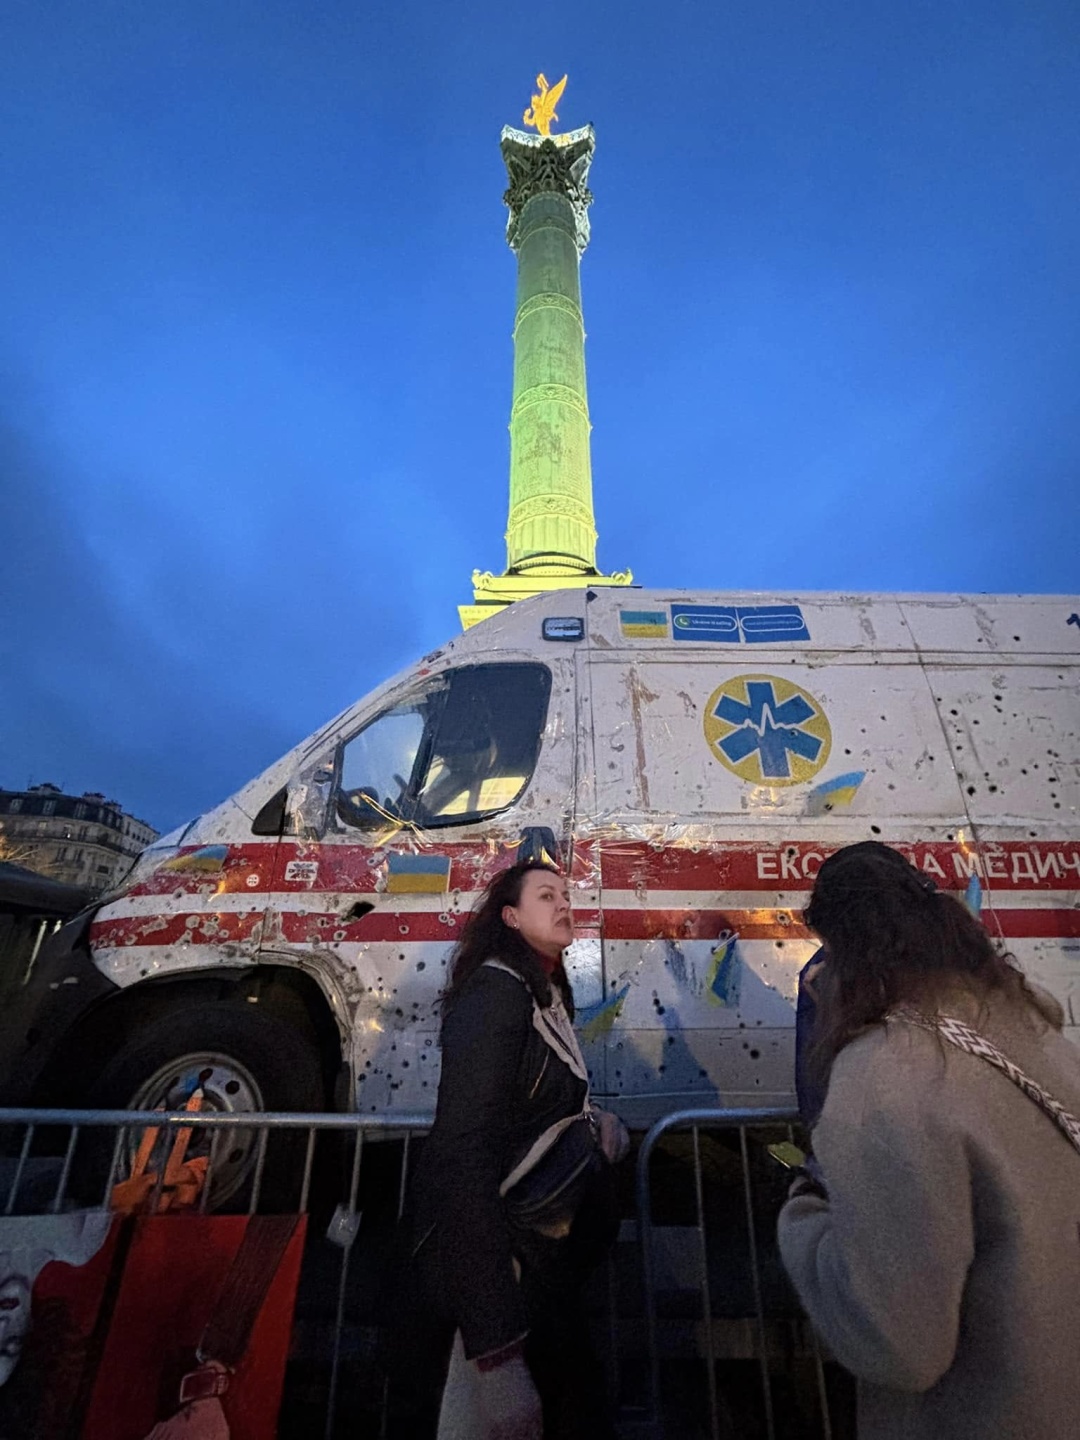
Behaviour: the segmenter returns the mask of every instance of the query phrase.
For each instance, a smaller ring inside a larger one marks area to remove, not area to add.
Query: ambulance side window
[[[410,785],[423,741],[427,720],[427,706],[423,701],[400,706],[381,715],[351,740],[343,749],[338,807],[339,817],[348,825],[367,827],[404,817]]]
[[[424,828],[476,822],[513,804],[529,784],[539,753],[551,688],[551,672],[540,664],[511,663],[468,666],[440,675],[417,696],[377,718],[344,746],[337,815],[349,826],[373,827],[391,820],[405,820]]]

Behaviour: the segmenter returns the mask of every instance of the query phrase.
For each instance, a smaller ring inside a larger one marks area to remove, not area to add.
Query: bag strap
[[[553,987],[551,1007],[542,1009],[530,989],[533,1009],[532,1014],[533,1027],[549,1047],[576,1077],[588,1083],[588,1072],[572,1025],[560,998]],[[483,961],[483,967],[500,970],[511,975],[527,988],[527,983],[520,973],[496,958]]]
[[[233,1259],[211,1316],[198,1343],[197,1352],[200,1363],[215,1359],[234,1370],[246,1351],[251,1332],[299,1222],[298,1216],[257,1214],[250,1217],[239,1247]]]
[[[1000,1071],[1044,1112],[1063,1133],[1080,1154],[1080,1120],[1069,1112],[1040,1085],[1023,1071],[989,1040],[957,1018],[943,1015],[931,1017],[907,1008],[898,1008],[887,1013],[884,1019],[900,1021],[937,1034],[959,1049],[986,1061]]]

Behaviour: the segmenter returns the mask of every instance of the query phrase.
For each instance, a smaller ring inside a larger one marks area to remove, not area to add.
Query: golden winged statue
[[[545,76],[542,72],[536,79],[538,94],[531,95],[532,104],[524,113],[523,119],[526,126],[534,127],[542,137],[550,137],[552,122],[558,119],[555,108],[565,88],[568,78],[565,74],[559,82],[550,88]]]

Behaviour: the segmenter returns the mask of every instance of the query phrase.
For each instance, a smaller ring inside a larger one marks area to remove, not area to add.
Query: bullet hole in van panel
[[[760,1051],[756,1049],[750,1049],[749,1055],[752,1060],[756,1060],[760,1058]]]
[[[421,960],[416,963],[416,970],[419,972],[423,971],[426,967],[426,961]]]
[[[876,834],[881,834],[881,827],[876,825],[870,825],[871,833]]]
[[[976,787],[973,785],[968,785],[966,793],[970,796],[974,796],[976,793]]]

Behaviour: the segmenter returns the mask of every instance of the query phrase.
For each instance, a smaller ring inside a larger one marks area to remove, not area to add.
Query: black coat
[[[554,1122],[581,1111],[587,1088],[533,1028],[533,993],[524,981],[500,969],[482,966],[468,979],[443,1022],[441,1075],[434,1128],[425,1144],[416,1179],[411,1243],[430,1299],[461,1334],[467,1358],[490,1353],[524,1335],[529,1325],[522,1289],[514,1275],[513,1259],[527,1251],[530,1237],[514,1235],[498,1187],[531,1144]]]

